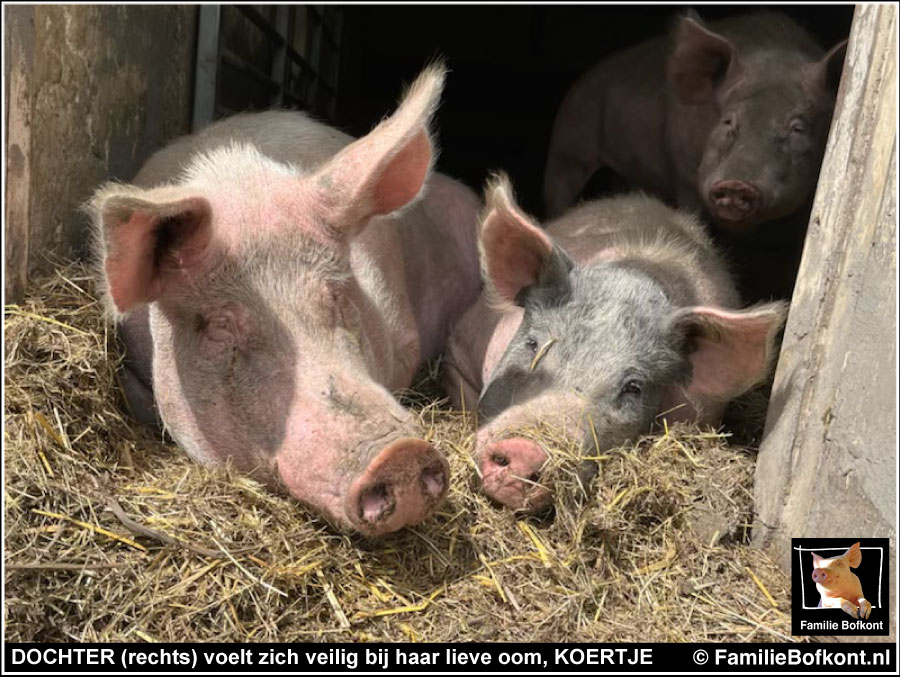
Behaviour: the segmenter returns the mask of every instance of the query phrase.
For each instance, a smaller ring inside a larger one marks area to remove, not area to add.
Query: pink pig
[[[849,569],[858,567],[861,562],[860,545],[858,541],[840,556],[828,558],[812,553],[814,567],[812,577],[821,596],[819,604],[819,608],[840,608],[853,617],[868,618],[871,612],[871,603],[864,598],[859,578]]]
[[[207,463],[231,462],[236,468],[278,485],[335,522],[366,534],[383,534],[424,520],[447,492],[449,467],[445,458],[424,438],[415,418],[390,393],[409,385],[420,364],[440,353],[451,325],[477,296],[479,281],[474,225],[481,202],[469,188],[433,172],[434,148],[428,125],[439,101],[445,70],[435,65],[421,73],[394,114],[357,141],[298,112],[280,111],[234,116],[177,141],[153,156],[130,185],[109,184],[99,189],[89,206],[98,234],[98,250],[111,311],[119,320],[127,354],[122,379],[135,416],[148,423],[158,419],[192,459]]]

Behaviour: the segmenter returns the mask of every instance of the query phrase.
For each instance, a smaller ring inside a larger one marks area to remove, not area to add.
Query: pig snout
[[[352,484],[347,498],[346,513],[352,523],[362,532],[373,535],[388,533],[424,520],[445,495],[449,484],[449,464],[429,443],[419,439],[403,438],[393,442],[381,450]]]
[[[513,438],[497,441],[487,446],[482,453],[480,463],[483,486],[486,494],[495,500],[513,509],[533,512],[538,511],[549,505],[552,500],[552,493],[549,488],[541,484],[541,471],[548,458],[547,454],[537,443],[521,438]]]
[[[827,571],[823,569],[814,569],[812,573],[812,578],[815,583],[820,584],[824,586],[828,584],[829,578]]]
[[[740,222],[748,220],[758,212],[761,206],[762,198],[760,190],[752,184],[738,180],[720,180],[711,185],[708,196],[710,207],[713,214],[717,219],[730,222]]]

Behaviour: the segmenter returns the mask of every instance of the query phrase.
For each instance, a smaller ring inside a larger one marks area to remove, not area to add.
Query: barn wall
[[[8,67],[5,97],[8,114],[6,236],[6,289],[8,302],[19,299],[27,275],[48,268],[47,254],[71,258],[86,253],[85,220],[77,208],[104,179],[129,179],[152,152],[174,137],[189,131],[197,7],[176,6],[5,6]]]
[[[895,537],[897,512],[895,474],[897,446],[896,266],[897,186],[897,13],[895,4],[857,6],[840,92],[776,375],[756,475],[757,524],[754,530],[756,544],[767,547],[787,569],[792,537]],[[897,561],[894,541],[890,561]],[[891,589],[892,608],[897,592]]]

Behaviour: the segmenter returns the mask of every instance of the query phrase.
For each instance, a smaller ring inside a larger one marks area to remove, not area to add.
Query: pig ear
[[[524,214],[516,203],[508,176],[500,173],[490,181],[485,192],[486,207],[481,220],[479,243],[483,273],[489,298],[496,307],[504,307],[512,304],[523,306],[533,303],[548,306],[563,303],[570,293],[569,273],[573,266],[570,259],[534,221]]]
[[[687,391],[690,395],[726,400],[740,395],[766,378],[773,363],[775,337],[786,319],[787,303],[777,302],[757,306],[743,311],[735,311],[706,307],[681,308],[669,318],[671,332],[686,353],[692,365],[692,376]]]
[[[725,38],[705,28],[694,18],[686,17],[681,20],[677,30],[675,49],[669,61],[668,79],[678,99],[685,104],[702,104],[710,101],[719,87],[725,82],[732,80],[740,74],[740,65],[733,45]]]
[[[840,83],[848,41],[844,40],[836,45],[830,50],[817,62],[810,67],[809,78],[812,82],[836,95]]]
[[[812,558],[814,567],[818,568],[820,564],[824,558],[821,556],[813,552],[812,554]]]
[[[857,568],[861,562],[861,554],[860,543],[858,542],[850,547],[843,555],[847,560],[848,563],[851,568]]]
[[[432,116],[438,105],[446,70],[440,63],[425,69],[412,85],[395,113],[366,135],[343,149],[317,171],[311,179],[327,224],[340,235],[351,238],[363,230],[371,218],[393,212],[412,202],[420,192],[432,165],[435,152],[428,128]]]
[[[211,240],[211,207],[204,198],[191,195],[175,196],[170,194],[162,200],[152,198],[152,193],[122,186],[112,186],[98,191],[86,208],[93,216],[98,234],[107,290],[118,313],[125,313],[140,304],[152,302],[161,296],[168,286],[200,262]]]

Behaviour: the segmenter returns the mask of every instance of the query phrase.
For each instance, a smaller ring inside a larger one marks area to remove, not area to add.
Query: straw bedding
[[[23,305],[7,307],[5,322],[5,630],[10,641],[502,641],[790,641],[788,581],[764,554],[748,547],[755,442],[764,416],[765,393],[754,393],[732,410],[731,434],[683,426],[665,430],[598,458],[600,471],[585,492],[573,478],[572,443],[555,439],[554,469],[560,499],[554,514],[524,519],[492,505],[478,490],[470,450],[473,434],[468,416],[448,409],[434,383],[434,364],[402,399],[419,414],[430,440],[449,457],[453,476],[448,498],[435,517],[418,526],[377,540],[339,532],[288,497],[280,496],[228,468],[205,468],[125,415],[117,384],[115,337],[96,298],[89,269],[69,263],[35,285]]]

